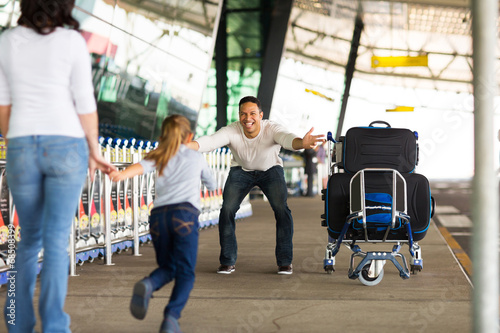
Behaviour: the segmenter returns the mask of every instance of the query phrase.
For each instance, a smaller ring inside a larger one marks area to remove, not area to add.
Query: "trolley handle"
[[[328,131],[330,132],[327,132],[327,144],[328,142],[327,149],[327,157],[326,155],[328,162],[328,175],[331,176],[333,172],[332,160],[333,158],[333,151],[332,143],[334,144],[338,142],[333,138],[332,132]]]
[[[334,143],[338,143],[337,142],[333,137],[332,132],[329,131],[327,134],[327,141],[330,141]]]
[[[387,126],[387,128],[391,128],[391,125],[387,122],[379,120],[378,120],[371,122],[369,125],[369,127],[375,127],[372,125],[377,124],[382,124]]]

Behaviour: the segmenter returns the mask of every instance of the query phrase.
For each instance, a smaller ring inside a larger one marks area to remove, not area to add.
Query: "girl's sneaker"
[[[152,295],[153,290],[151,282],[149,278],[144,278],[138,282],[134,285],[133,294],[130,304],[130,310],[133,316],[138,319],[142,320],[146,315],[150,299]]]
[[[167,315],[167,316],[162,323],[160,330],[160,333],[182,333],[179,326],[178,321],[177,319],[170,315]]]

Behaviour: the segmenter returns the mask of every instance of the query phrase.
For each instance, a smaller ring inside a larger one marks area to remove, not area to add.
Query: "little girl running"
[[[171,115],[163,121],[158,148],[153,150],[140,162],[132,165],[121,172],[117,171],[110,173],[111,181],[117,181],[157,170],[158,174],[156,182],[156,196],[149,220],[151,234],[155,250],[158,267],[149,275],[135,284],[130,305],[131,314],[137,319],[141,319],[145,317],[152,293],[175,279],[175,284],[169,302],[164,311],[164,318],[159,332],[180,332],[178,320],[194,285],[198,243],[198,218],[200,211],[200,179],[209,191],[215,190],[216,183],[212,173],[202,155],[196,151],[189,149],[185,144],[189,143],[193,137],[188,119],[179,115]]]

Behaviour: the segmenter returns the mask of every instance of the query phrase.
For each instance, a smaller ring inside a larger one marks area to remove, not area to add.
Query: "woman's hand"
[[[115,182],[120,181],[124,179],[122,172],[121,172],[117,170],[110,172],[109,175],[110,180]]]
[[[106,174],[110,174],[112,172],[117,170],[115,166],[110,163],[106,161],[99,151],[99,147],[96,148],[98,149],[94,148],[94,150],[89,150],[89,172],[91,176],[92,180],[96,170],[98,169],[102,171],[102,172]]]
[[[91,179],[93,182],[95,175],[95,170],[98,169],[107,174],[117,169],[113,165],[105,160],[101,153],[100,146],[98,142],[98,118],[97,111],[87,114],[82,114],[78,115],[87,140],[89,151],[89,170]]]
[[[115,170],[109,173],[110,180],[115,182],[134,177],[143,174],[144,170],[141,164],[140,163],[136,163],[132,165],[121,171]]]

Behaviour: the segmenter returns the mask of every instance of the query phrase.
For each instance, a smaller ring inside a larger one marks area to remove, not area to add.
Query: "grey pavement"
[[[343,246],[336,258],[336,272],[330,275],[323,271],[323,260],[327,237],[326,229],[320,226],[320,216],[323,211],[323,202],[318,198],[293,198],[288,199],[295,225],[294,248],[294,274],[290,276],[278,275],[274,256],[275,236],[275,220],[269,204],[261,199],[252,199],[253,215],[236,224],[239,249],[235,273],[228,275],[217,275],[219,247],[217,228],[202,230],[200,236],[196,282],[180,322],[183,332],[209,333],[230,332],[371,332],[471,332],[471,285],[436,227],[432,224],[425,239],[420,242],[424,264],[423,271],[404,281],[392,263],[386,263],[384,279],[376,286],[369,287],[347,277],[351,251]],[[140,247],[141,256],[133,256],[131,250],[113,256],[113,266],[105,266],[103,259],[77,267],[77,277],[70,277],[66,308],[72,319],[71,331],[84,333],[113,332],[158,332],[162,319],[164,307],[168,301],[172,286],[168,285],[154,294],[146,318],[140,322],[130,315],[128,307],[134,283],[155,268],[154,250],[150,243]],[[392,244],[360,245],[362,249],[391,250]],[[402,252],[409,260],[408,247],[403,246]],[[5,299],[5,290],[1,290],[0,299]],[[0,332],[5,327],[1,321]]]

